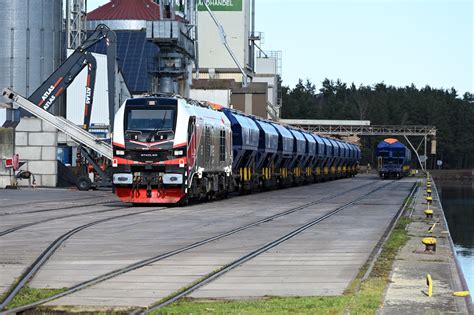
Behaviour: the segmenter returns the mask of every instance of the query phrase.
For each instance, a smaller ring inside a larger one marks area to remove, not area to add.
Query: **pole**
[[[66,0],[66,19],[65,23],[66,29],[66,48],[71,48],[71,33],[70,35],[71,29],[71,25],[70,27],[71,19],[71,14],[70,9],[71,3],[70,5],[70,0]]]
[[[425,134],[424,139],[424,154],[425,158],[424,163],[424,168],[426,172],[427,170],[427,158],[428,160],[427,153],[427,137]]]
[[[249,62],[251,66],[252,71],[255,72],[255,39],[254,41],[255,35],[255,0],[252,0],[252,6],[251,11],[252,9],[251,16],[251,35],[252,41],[251,39],[250,54],[250,58]]]

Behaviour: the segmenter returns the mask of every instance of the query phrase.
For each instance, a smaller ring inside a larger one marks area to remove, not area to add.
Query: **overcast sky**
[[[256,0],[256,29],[265,33],[265,40],[262,46],[264,50],[281,50],[283,57],[283,80],[285,85],[295,86],[299,78],[312,80],[319,89],[324,78],[337,79],[350,83],[370,85],[380,82],[397,86],[404,86],[413,83],[418,87],[429,85],[433,87],[456,88],[461,95],[467,91],[474,92],[474,1],[469,0],[319,0]],[[88,0],[89,11],[109,0]]]

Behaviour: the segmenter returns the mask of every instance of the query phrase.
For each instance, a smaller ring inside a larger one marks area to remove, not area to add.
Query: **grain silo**
[[[0,74],[0,88],[9,87],[27,97],[60,65],[61,57],[62,0],[0,0],[0,5],[2,12],[2,23],[0,23]]]
[[[10,88],[22,95],[28,97],[41,85],[60,64],[62,55],[62,0],[0,0],[0,6],[2,14],[0,26],[0,90],[6,87]],[[34,174],[36,185],[54,187],[56,183],[57,164],[56,159],[57,133],[55,129],[45,125],[38,119],[30,117],[22,119],[15,131],[15,144],[9,152],[2,151],[0,159],[9,158],[13,153],[18,154],[21,161],[26,163],[20,168]],[[2,108],[0,115],[0,126],[5,119],[5,110]],[[10,176],[4,176],[8,181],[2,185],[10,184]],[[28,182],[22,181],[18,185],[28,185]],[[0,179],[0,187],[3,183]]]

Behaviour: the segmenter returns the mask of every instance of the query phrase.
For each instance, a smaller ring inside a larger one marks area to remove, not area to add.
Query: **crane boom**
[[[6,88],[3,91],[2,95],[11,101],[15,107],[17,106],[25,110],[39,118],[49,123],[59,130],[63,132],[74,140],[80,144],[85,146],[100,154],[110,160],[112,159],[112,146],[109,144],[104,142],[100,139],[87,131],[79,127],[72,122],[62,117],[56,116],[43,109],[32,102],[30,100],[23,97],[11,89]]]
[[[28,98],[29,101],[47,111],[51,110],[52,106],[62,93],[66,90],[81,71],[87,66],[88,70],[85,99],[84,121],[83,128],[88,130],[91,116],[93,101],[96,72],[96,59],[88,49],[105,39],[107,47],[107,64],[109,105],[109,125],[112,126],[115,112],[115,88],[117,70],[116,61],[116,34],[104,24],[100,24],[88,38],[53,72]]]

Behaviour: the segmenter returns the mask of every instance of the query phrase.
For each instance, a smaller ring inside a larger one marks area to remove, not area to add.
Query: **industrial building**
[[[254,42],[260,40],[260,34],[252,30],[252,1],[248,0],[232,1],[232,6],[211,3],[210,7],[225,30],[230,48],[234,53],[238,61],[251,81],[248,88],[242,87],[243,75],[229,53],[221,42],[221,36],[211,17],[201,2],[197,7],[198,33],[197,57],[194,66],[193,83],[189,92],[189,97],[221,104],[227,107],[232,106],[247,113],[270,118],[278,118],[282,99],[278,97],[279,85],[277,78],[281,73],[281,52],[255,52]],[[119,1],[112,1],[88,13],[86,25],[89,32],[102,23],[112,28],[117,34],[119,64],[122,70],[125,81],[132,95],[139,95],[153,90],[153,58],[159,50],[158,46],[150,41],[146,34],[147,21],[161,20],[160,6],[154,1]],[[106,50],[104,45],[99,45],[94,48],[95,52],[102,53]]]
[[[234,61],[221,40],[222,35],[201,1],[198,6],[198,19],[199,23],[198,34],[199,42],[197,69],[195,71],[197,79],[193,81],[191,97],[198,99],[209,99],[226,106],[232,106],[249,114],[275,119],[279,118],[279,109],[281,105],[281,98],[277,95],[280,88],[277,77],[281,74],[281,52],[261,52],[259,45],[263,33],[255,31],[255,22],[256,16],[254,0],[237,0],[227,3],[217,3],[212,6],[212,0],[210,7],[213,13],[224,29],[229,46],[236,57]],[[241,87],[244,79],[251,81],[248,87]]]

